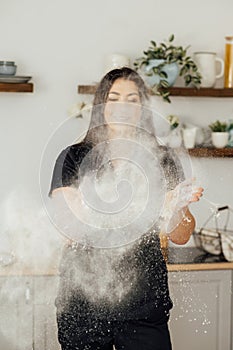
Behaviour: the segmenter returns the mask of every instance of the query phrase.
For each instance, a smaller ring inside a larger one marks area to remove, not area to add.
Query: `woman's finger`
[[[200,187],[196,189],[192,194],[192,196],[190,202],[194,202],[199,200],[201,196],[202,198],[204,189]]]

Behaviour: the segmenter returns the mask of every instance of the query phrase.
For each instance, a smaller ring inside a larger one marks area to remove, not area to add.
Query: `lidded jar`
[[[16,66],[14,61],[0,61],[0,76],[1,74],[4,75],[15,75],[17,67],[18,66]]]
[[[227,88],[233,88],[233,36],[226,36],[225,39],[225,63],[224,82],[224,87]]]

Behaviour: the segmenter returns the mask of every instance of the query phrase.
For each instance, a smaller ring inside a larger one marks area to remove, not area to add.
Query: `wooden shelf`
[[[33,84],[31,83],[0,83],[0,92],[33,92]]]
[[[233,157],[233,147],[227,147],[225,148],[218,149],[216,148],[197,148],[189,149],[188,152],[190,156],[199,157],[222,157],[220,158],[227,157]]]
[[[194,88],[176,87],[172,87],[169,89],[171,97],[172,96],[181,96],[200,97],[233,97],[233,88],[200,88],[198,89]]]
[[[78,93],[81,94],[94,94],[96,90],[97,86],[98,85],[78,85]]]
[[[197,88],[176,87],[172,87],[169,89],[171,97],[172,96],[180,96],[201,97],[233,97],[233,88],[203,88],[195,89]],[[97,86],[98,85],[79,85],[78,88],[78,93],[81,94],[94,94],[96,90]],[[152,94],[153,96],[153,92],[149,92]]]

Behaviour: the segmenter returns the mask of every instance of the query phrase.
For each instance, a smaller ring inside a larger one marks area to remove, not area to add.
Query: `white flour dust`
[[[20,274],[20,269],[24,269],[26,267],[39,270],[48,267],[53,267],[53,258],[55,266],[59,257],[62,246],[65,243],[61,236],[57,234],[57,231],[51,223],[46,212],[43,207],[39,207],[37,203],[27,193],[25,189],[18,189],[9,194],[3,206],[3,215],[2,228],[0,234],[0,254],[7,253],[13,254],[18,271]]]
[[[84,245],[101,248],[109,248],[122,246],[138,239],[158,221],[164,201],[166,189],[162,170],[160,166],[158,157],[148,141],[143,144],[135,141],[113,140],[109,145],[104,145],[106,154],[111,153],[111,157],[104,160],[97,170],[84,172],[81,168],[79,179],[71,187],[54,191],[49,207],[51,218],[61,233],[70,238]],[[86,158],[84,163],[91,163],[96,157],[94,149]],[[83,164],[84,171],[89,165]]]
[[[88,251],[80,250],[70,252],[68,258],[71,263],[72,260],[72,265],[71,269],[72,273],[72,290],[82,289],[81,290],[89,301],[97,302],[103,300],[113,304],[122,300],[134,287],[138,278],[136,268],[132,266],[131,270],[128,269],[127,261],[124,261],[124,256],[128,251],[132,249],[132,244],[127,247],[125,246],[120,248],[108,249],[93,249]]]

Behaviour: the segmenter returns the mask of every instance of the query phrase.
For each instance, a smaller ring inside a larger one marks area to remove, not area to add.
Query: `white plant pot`
[[[143,70],[144,70],[145,75],[144,77],[149,86],[154,86],[159,84],[161,80],[166,80],[169,85],[169,86],[173,86],[179,74],[180,70],[179,66],[177,62],[173,62],[168,64],[165,64],[162,69],[167,75],[167,78],[162,78],[157,74],[153,73],[152,69],[155,67],[159,66],[160,64],[164,63],[164,59],[151,59],[148,65],[144,66]]]
[[[213,145],[217,148],[224,148],[228,143],[229,133],[227,132],[212,132],[211,137]]]

